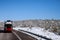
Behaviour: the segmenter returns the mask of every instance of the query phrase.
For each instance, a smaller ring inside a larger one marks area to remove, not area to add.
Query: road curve
[[[15,32],[19,35],[22,40],[37,40],[37,39],[31,36],[18,31],[14,30],[13,31]]]
[[[4,31],[3,28],[0,28],[0,40],[20,40],[17,38],[20,37],[21,38],[21,40],[38,40],[28,35],[23,33],[15,30],[13,30],[11,33],[6,33]],[[18,35],[16,36],[16,34]],[[15,33],[12,33],[15,32]],[[17,36],[18,36],[18,37]]]

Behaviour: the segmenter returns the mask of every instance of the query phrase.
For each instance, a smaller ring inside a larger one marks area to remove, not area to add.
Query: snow
[[[16,27],[12,29],[19,30],[19,29],[23,30],[34,33],[40,35],[48,37],[46,38],[51,38],[53,40],[60,40],[60,36],[48,31],[49,30],[44,30],[44,28],[36,27],[28,28],[30,27]]]

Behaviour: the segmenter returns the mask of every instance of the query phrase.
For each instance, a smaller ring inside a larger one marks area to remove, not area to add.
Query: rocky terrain
[[[23,27],[31,27],[29,28],[34,27],[38,27],[45,28],[45,30],[49,30],[50,32],[54,32],[55,34],[59,34],[60,36],[60,20],[43,20],[39,19],[41,20],[29,20],[17,21],[13,21],[13,26],[16,27],[20,27],[18,26]],[[0,27],[3,27],[4,23],[3,25],[3,22],[0,22]]]

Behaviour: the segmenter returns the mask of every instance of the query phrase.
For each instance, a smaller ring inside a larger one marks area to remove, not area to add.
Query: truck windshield
[[[12,27],[12,24],[5,24],[5,27]]]

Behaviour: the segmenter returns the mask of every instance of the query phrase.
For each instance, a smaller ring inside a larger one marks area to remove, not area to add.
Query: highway
[[[38,40],[38,39],[33,37],[30,35],[28,35],[20,31],[14,30],[11,31],[13,32],[4,32],[4,28],[0,27],[0,40]],[[26,32],[36,36],[47,40],[52,40],[43,36],[41,36],[28,32]]]
[[[38,40],[34,38],[33,37],[23,33],[19,32],[15,30],[10,33],[5,33],[3,29],[3,28],[0,27],[0,40]]]
[[[0,33],[0,40],[18,40],[18,38],[12,33]]]

